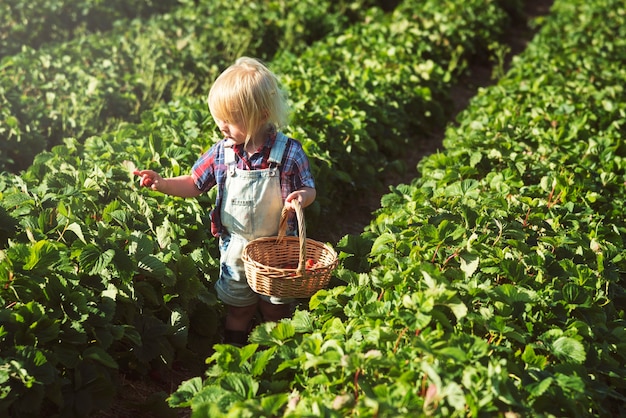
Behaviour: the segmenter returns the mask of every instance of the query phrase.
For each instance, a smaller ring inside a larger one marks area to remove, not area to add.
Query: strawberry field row
[[[318,200],[313,208],[321,210],[321,220],[349,212],[354,197],[381,189],[383,174],[406,169],[399,161],[413,146],[414,132],[430,132],[443,126],[451,114],[450,89],[468,69],[469,61],[489,60],[491,49],[496,47],[505,28],[514,19],[505,12],[497,1],[440,2],[436,1],[403,1],[391,14],[383,15],[374,9],[362,24],[355,24],[339,36],[330,36],[315,44],[301,55],[281,54],[271,62],[284,77],[287,88],[296,99],[291,134],[302,141],[308,154],[315,159],[314,172],[318,189]]]
[[[220,308],[209,285],[217,277],[216,241],[208,235],[206,209],[214,199],[210,194],[196,200],[177,199],[138,189],[130,174],[135,162],[174,175],[186,172],[199,153],[215,140],[204,100],[191,94],[139,113],[141,120],[86,138],[63,136],[62,144],[38,155],[31,166],[20,174],[0,176],[0,237],[3,247],[0,259],[2,317],[0,378],[7,389],[0,399],[0,409],[37,417],[41,411],[60,410],[62,415],[82,415],[106,407],[114,395],[117,369],[141,373],[148,365],[167,364],[189,352],[201,353],[215,341]],[[330,35],[300,54],[296,46],[274,58],[270,64],[288,73],[284,79],[292,94],[297,123],[293,135],[302,139],[314,165],[320,189],[330,196],[322,204],[362,189],[359,183],[376,181],[376,173],[388,166],[406,141],[401,129],[433,126],[444,121],[446,91],[476,52],[483,53],[503,29],[507,16],[492,2],[464,2],[464,7],[451,3],[406,1],[391,15],[374,8],[367,9],[364,23],[356,23],[341,35]],[[365,166],[368,156],[378,157],[380,166],[369,172]],[[214,63],[207,72],[193,66],[208,84],[208,73],[220,67]],[[345,60],[346,51],[354,51],[354,59],[336,67],[335,60]],[[296,14],[291,23],[276,19],[284,27],[297,28]],[[290,43],[285,30],[277,39]],[[374,124],[366,117],[370,111],[378,120]],[[362,179],[355,163],[367,170]],[[415,119],[417,123],[405,125],[406,117]],[[330,172],[338,167],[344,171],[337,174]],[[390,141],[379,147],[380,138]],[[322,105],[314,109],[315,97]],[[259,52],[249,45],[248,53]],[[361,71],[364,79],[353,77]],[[378,88],[379,97],[370,94]],[[375,110],[384,104],[385,112]],[[325,59],[321,67],[316,59]]]
[[[104,2],[97,0],[4,0],[0,6],[0,58],[18,53],[23,48],[38,48],[43,45],[64,42],[73,38],[79,34],[107,31],[117,22],[138,17],[147,17],[154,14],[164,13],[174,8],[180,2],[176,0],[155,1],[149,0],[115,0]]]
[[[624,31],[626,27],[626,6],[618,0],[577,1],[557,0],[535,39],[496,86],[482,90],[447,131],[444,151],[424,159],[419,166],[420,176],[409,185],[399,185],[384,197],[376,218],[361,236],[346,236],[340,243],[342,266],[337,275],[345,284],[315,294],[307,311],[298,311],[292,320],[258,326],[251,335],[252,344],[240,349],[217,345],[205,378],[199,377],[186,381],[170,399],[173,405],[192,408],[194,416],[280,415],[285,416],[538,416],[620,416],[625,413],[626,385],[625,259],[626,223],[623,216],[626,193],[626,113]]]
[[[309,224],[314,231],[329,226],[328,218],[337,218],[349,208],[353,197],[381,188],[384,173],[405,170],[398,160],[411,144],[412,132],[433,130],[442,127],[450,113],[449,89],[467,70],[472,59],[486,59],[511,18],[495,3],[478,0],[463,4],[407,1],[401,4],[391,13],[371,8],[363,22],[354,24],[339,36],[328,35],[299,55],[281,51],[270,63],[278,71],[291,94],[293,117],[288,133],[301,141],[311,160],[319,197],[308,211]],[[94,164],[104,155],[115,155],[118,160],[128,159],[169,175],[177,175],[192,165],[198,154],[217,140],[203,97],[181,98],[165,107],[142,113],[143,123],[125,126],[106,135],[89,139],[79,153]],[[168,118],[176,119],[175,126],[182,122],[179,118],[188,118],[183,129],[169,125]],[[146,154],[144,150],[153,150],[149,158],[137,158]]]
[[[35,49],[27,48],[0,61],[0,140],[4,144],[0,154],[0,170],[18,171],[27,168],[36,153],[62,143],[64,138],[74,137],[82,141],[86,137],[112,129],[121,121],[137,121],[142,111],[178,96],[204,94],[219,71],[243,53],[269,60],[279,50],[302,51],[314,40],[344,28],[376,2],[368,0],[334,2],[304,1],[273,1],[254,3],[240,1],[205,0],[184,2],[170,13],[157,15],[147,20],[136,19],[116,25],[109,32],[77,35],[69,41]]]

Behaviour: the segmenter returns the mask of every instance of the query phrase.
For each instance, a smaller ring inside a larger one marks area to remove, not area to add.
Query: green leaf
[[[173,285],[170,280],[167,279],[166,274],[167,272],[165,264],[154,255],[149,254],[140,259],[138,263],[138,267],[142,273],[149,277],[153,277],[158,279],[167,285]]]
[[[261,399],[261,406],[264,412],[269,416],[279,416],[282,409],[288,401],[290,395],[286,393],[280,393],[278,394],[274,394],[267,396],[263,396]]]
[[[480,259],[478,255],[470,254],[463,254],[460,259],[461,269],[465,274],[465,278],[470,278],[478,268],[479,262]]]
[[[163,225],[157,226],[156,230],[157,234],[157,241],[161,249],[162,248],[166,248],[171,244],[172,240],[171,236],[172,234],[172,229],[169,220],[166,218],[163,223]]]
[[[344,324],[340,318],[332,318],[323,324],[322,331],[325,335],[338,335],[343,336],[346,332],[346,328]]]
[[[125,325],[124,328],[124,338],[130,341],[130,343],[131,343],[136,346],[141,346],[142,342],[141,336],[135,327],[129,325]]]
[[[371,255],[376,256],[374,255],[384,254],[389,252],[389,247],[396,241],[396,237],[390,233],[384,233],[377,237],[374,242],[371,249]]]
[[[172,326],[173,332],[171,340],[174,345],[178,348],[183,349],[187,343],[188,339],[189,327],[189,318],[187,312],[182,309],[178,308],[173,310],[170,316],[170,325]]]
[[[252,378],[249,374],[235,373],[229,373],[224,376],[221,383],[224,388],[239,395],[243,399],[251,399],[255,397],[258,391],[259,383]]]
[[[51,267],[60,260],[59,248],[54,244],[46,240],[36,241],[30,249],[30,253],[27,261],[23,268],[26,270],[32,270],[47,269]]]
[[[132,231],[131,237],[128,249],[130,255],[134,255],[138,260],[152,253],[155,247],[150,237],[139,231]]]
[[[547,358],[542,355],[536,355],[535,351],[531,346],[527,345],[525,348],[523,353],[521,357],[524,362],[530,366],[535,367],[541,370],[543,370],[547,363]]]
[[[262,323],[254,329],[250,336],[250,341],[256,343],[273,346],[277,344],[281,344],[295,334],[295,327],[289,322],[286,321],[277,323],[269,322]]]
[[[4,385],[9,379],[10,377],[9,371],[5,368],[0,368],[0,385],[2,385],[2,387],[9,387]],[[5,390],[0,389],[0,400],[5,398],[6,396],[10,391],[10,389],[5,391]]]
[[[586,358],[586,353],[583,344],[577,340],[569,337],[561,336],[551,344],[552,352],[559,359],[566,362],[573,362],[579,364],[583,363]]]
[[[585,298],[584,292],[582,291],[581,287],[574,283],[569,282],[564,285],[562,290],[563,298],[567,303],[572,304],[577,304],[583,302]]]
[[[539,382],[527,385],[526,387],[531,397],[536,398],[544,394],[555,380],[551,377],[547,377],[549,378],[544,379]]]
[[[145,281],[138,281],[134,283],[135,292],[143,298],[142,303],[143,305],[160,306],[163,302],[162,297],[155,289],[152,282]]]
[[[100,363],[105,366],[113,369],[117,369],[118,365],[111,355],[106,352],[105,350],[97,346],[93,346],[86,349],[83,353],[83,358],[92,360]]]
[[[78,223],[74,222],[66,226],[66,230],[72,231],[82,242],[86,244],[86,241],[81,227]]]
[[[296,310],[291,321],[295,332],[302,333],[310,332],[314,329],[314,325],[309,311]]]
[[[366,255],[370,252],[372,245],[372,241],[360,235],[349,234],[343,237],[337,245],[337,249],[341,251],[358,256]]]
[[[255,358],[252,364],[251,373],[254,376],[259,376],[263,374],[266,370],[266,368],[270,361],[275,355],[277,348],[274,346],[260,352]]]
[[[585,393],[586,386],[585,382],[577,373],[572,370],[568,370],[564,373],[555,373],[557,385],[566,393],[572,394],[574,398],[577,398]]]
[[[459,298],[455,296],[444,304],[449,307],[454,314],[458,321],[467,315],[468,309],[466,305]]]
[[[167,400],[168,404],[173,407],[187,407],[191,406],[191,401],[195,395],[199,393],[202,389],[203,385],[201,377],[195,377],[181,383],[178,388]]]
[[[465,350],[459,347],[445,347],[437,351],[438,358],[445,359],[450,359],[456,363],[462,363],[467,361],[467,354]]]
[[[91,275],[99,275],[110,264],[116,252],[112,249],[103,252],[100,248],[92,244],[89,244],[82,249],[79,256],[79,262],[82,266],[84,271]]]
[[[478,198],[480,192],[479,187],[480,183],[473,179],[467,179],[459,182],[454,183],[448,187],[445,191],[445,196],[452,197],[458,196],[465,197],[470,197],[474,199]]]
[[[246,363],[256,352],[258,348],[258,344],[252,344],[248,344],[243,347],[242,346],[239,350],[240,360],[240,364],[242,365]]]
[[[445,396],[446,401],[450,403],[450,405],[454,407],[459,414],[462,411],[464,411],[467,405],[463,389],[458,383],[454,382],[449,382],[442,390],[442,396]]]

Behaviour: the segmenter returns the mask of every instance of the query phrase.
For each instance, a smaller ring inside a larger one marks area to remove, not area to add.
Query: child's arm
[[[316,189],[309,187],[303,187],[293,192],[288,195],[285,201],[285,207],[290,210],[295,210],[291,203],[292,200],[297,199],[301,205],[302,209],[306,207],[313,203],[316,197]]]
[[[157,172],[150,170],[135,170],[133,174],[141,177],[140,186],[147,187],[165,194],[186,198],[189,197],[198,197],[202,192],[197,188],[193,179],[190,175],[185,175],[177,177],[165,178],[161,177]]]

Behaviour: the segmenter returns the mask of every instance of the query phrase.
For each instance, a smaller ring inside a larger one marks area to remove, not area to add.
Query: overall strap
[[[236,157],[234,149],[232,145],[228,146],[224,145],[224,153],[225,163],[228,168],[229,175],[233,175],[235,173],[236,167]]]
[[[281,132],[277,132],[277,136],[271,151],[268,162],[273,163],[280,166],[282,159],[283,155],[286,148],[288,138]]]

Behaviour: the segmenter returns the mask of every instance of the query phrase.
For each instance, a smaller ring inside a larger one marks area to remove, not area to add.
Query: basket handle
[[[297,199],[293,199],[291,203],[295,210],[298,223],[298,234],[300,246],[298,267],[297,268],[297,272],[302,276],[306,275],[305,261],[306,259],[306,230],[303,210],[301,204]],[[283,206],[281,216],[278,233],[277,242],[280,243],[286,234],[289,211],[285,206]]]

